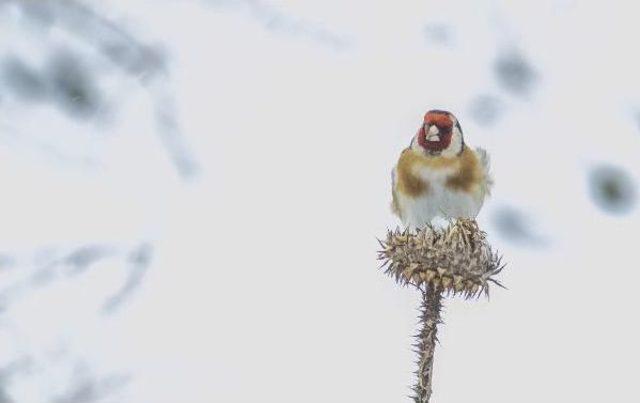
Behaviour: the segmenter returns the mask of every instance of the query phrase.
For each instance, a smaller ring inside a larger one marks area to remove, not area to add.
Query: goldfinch
[[[439,225],[445,220],[456,218],[476,218],[493,183],[489,173],[489,158],[487,152],[480,148],[473,149],[465,144],[461,127],[455,116],[450,111],[432,110],[425,114],[422,125],[411,141],[409,147],[403,150],[397,163],[392,172],[392,209],[406,227],[414,229],[421,228],[428,224]]]

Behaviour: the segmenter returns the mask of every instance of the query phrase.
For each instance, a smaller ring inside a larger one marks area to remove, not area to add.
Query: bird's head
[[[451,157],[459,154],[464,149],[464,141],[461,127],[455,116],[450,112],[438,110],[431,110],[425,114],[423,123],[412,140],[411,147],[432,156],[437,155]]]

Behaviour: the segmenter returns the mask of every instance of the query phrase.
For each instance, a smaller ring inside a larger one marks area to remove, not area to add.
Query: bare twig
[[[441,322],[442,294],[440,289],[424,289],[422,292],[422,300],[420,321],[422,327],[420,333],[416,336],[418,340],[416,347],[419,355],[418,368],[416,372],[418,379],[416,384],[413,389],[415,393],[414,397],[414,401],[418,403],[428,403],[432,393],[433,360],[437,338],[437,327]]]

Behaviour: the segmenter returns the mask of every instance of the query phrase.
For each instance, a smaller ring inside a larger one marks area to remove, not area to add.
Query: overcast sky
[[[460,119],[467,144],[489,150],[496,187],[477,219],[509,266],[500,277],[509,290],[493,289],[490,301],[447,300],[434,367],[434,402],[636,402],[637,364],[640,360],[636,255],[640,214],[636,204],[640,149],[640,60],[633,52],[639,32],[634,2],[605,3],[569,1],[403,1],[114,0],[67,13],[56,2],[31,8],[18,1],[0,0],[0,224],[0,403],[185,402],[407,402],[415,368],[411,336],[416,332],[418,293],[398,286],[376,268],[377,238],[400,223],[390,212],[390,169],[418,127],[426,109],[447,109]],[[66,89],[84,79],[78,92]]]

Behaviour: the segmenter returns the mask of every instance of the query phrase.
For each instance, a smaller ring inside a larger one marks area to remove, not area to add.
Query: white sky
[[[570,1],[514,2],[503,1],[419,2],[281,0],[270,3],[281,16],[270,26],[262,11],[246,2],[119,0],[105,7],[106,15],[147,39],[162,43],[170,59],[169,86],[175,90],[182,130],[202,167],[197,179],[180,182],[154,133],[150,103],[143,90],[130,83],[106,84],[108,94],[133,86],[106,130],[64,119],[43,106],[25,109],[0,93],[0,181],[3,185],[0,252],[27,257],[43,248],[62,248],[84,242],[111,242],[124,248],[142,241],[152,241],[155,253],[146,280],[123,311],[100,317],[99,306],[123,278],[122,265],[106,263],[78,279],[56,282],[23,295],[0,315],[0,357],[31,356],[31,374],[11,381],[6,391],[17,403],[41,402],[56,396],[70,378],[67,368],[57,364],[55,352],[62,349],[100,374],[123,373],[132,377],[121,393],[99,402],[389,402],[408,401],[414,368],[410,336],[416,332],[418,294],[399,287],[376,270],[377,237],[398,224],[389,210],[391,166],[429,108],[451,109],[461,121],[467,142],[490,150],[496,187],[478,219],[509,264],[501,278],[509,290],[493,289],[491,301],[448,301],[435,362],[434,402],[637,402],[636,377],[640,355],[636,284],[640,279],[635,256],[639,210],[620,216],[601,213],[588,196],[587,171],[594,163],[607,162],[624,168],[637,183],[639,176],[640,136],[634,114],[640,100],[639,58],[635,56],[638,9],[632,2],[603,3]],[[530,61],[539,78],[526,98],[503,91],[491,69],[497,55],[515,48]],[[505,205],[522,209],[547,241],[544,247],[522,246],[497,236],[490,214]],[[22,36],[18,20],[5,14],[0,20],[0,53],[28,55],[37,63],[42,46]],[[493,127],[480,126],[470,117],[470,102],[484,93],[501,99],[505,112]],[[450,46],[432,44],[424,36],[427,24],[445,24],[451,28]],[[44,143],[64,154],[63,163],[34,150]],[[65,44],[64,34],[53,32],[51,42]]]

